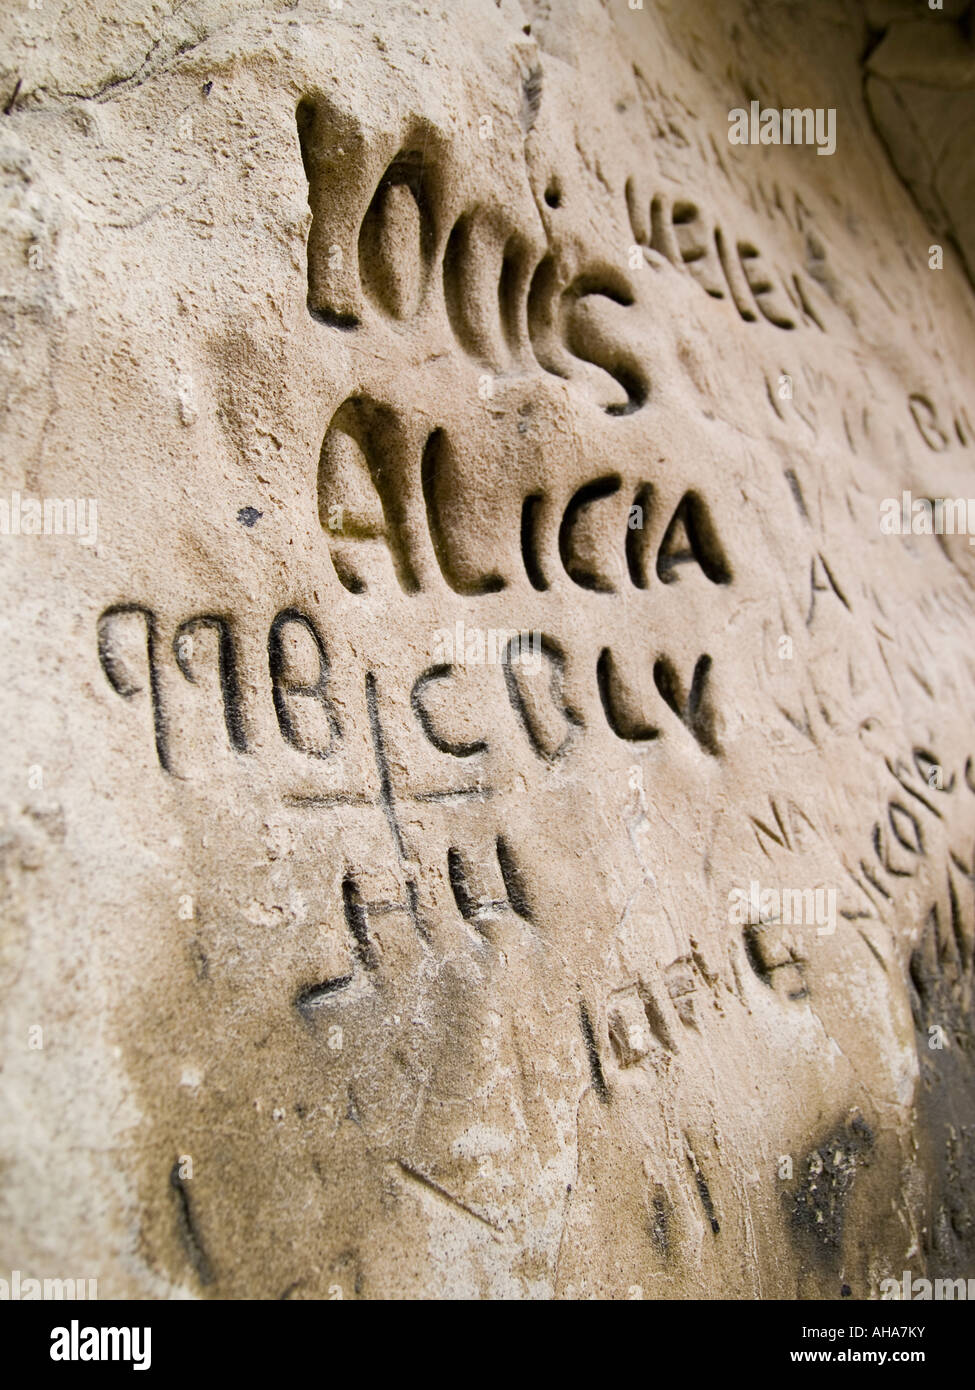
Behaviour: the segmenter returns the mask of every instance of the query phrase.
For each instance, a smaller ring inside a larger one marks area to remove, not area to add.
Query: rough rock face
[[[840,4],[377,3],[57,5],[4,15],[0,362],[4,424],[3,563],[0,1265],[42,1277],[96,1277],[101,1297],[869,1297],[888,1276],[970,1274],[975,1246],[972,1014],[975,806],[973,550],[966,535],[881,525],[884,499],[968,498],[975,456],[973,288],[951,243],[933,269],[932,231],[880,142],[884,42],[862,66],[877,19]],[[749,105],[835,110],[836,147],[730,144],[728,111]],[[954,191],[938,193],[955,226],[967,225]]]
[[[925,5],[867,6],[868,20],[875,24],[878,41],[866,60],[865,96],[874,121],[892,159],[937,234],[949,237],[959,250],[975,285],[975,241],[971,213],[975,200],[975,162],[971,154],[975,130],[975,7],[968,0],[948,0],[937,23]]]

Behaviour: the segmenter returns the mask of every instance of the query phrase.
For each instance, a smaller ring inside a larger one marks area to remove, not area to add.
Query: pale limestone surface
[[[5,406],[2,497],[97,499],[97,536],[0,536],[3,575],[0,1273],[97,1278],[101,1297],[750,1297],[875,1296],[888,1275],[972,1272],[971,1030],[975,808],[973,552],[966,535],[884,535],[882,500],[974,495],[973,291],[953,246],[929,269],[932,232],[880,143],[863,96],[864,13],[842,5],[377,3],[58,5],[2,16],[0,367]],[[729,109],[835,108],[837,151],[728,144]],[[731,897],[751,886],[835,893],[835,930],[735,920]],[[471,632],[541,632],[540,667],[456,659],[457,623]]]

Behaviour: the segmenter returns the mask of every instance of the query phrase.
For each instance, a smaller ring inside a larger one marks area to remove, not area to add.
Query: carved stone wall
[[[975,856],[975,554],[964,529],[917,525],[912,502],[975,495],[974,318],[965,199],[955,178],[935,210],[882,140],[896,72],[876,5],[484,0],[390,5],[377,0],[75,7],[46,2],[2,17],[0,372],[4,392],[3,589],[0,990],[0,1269],[97,1279],[101,1297],[870,1297],[908,1268],[920,1278],[975,1273],[972,1022]],[[729,111],[752,106],[834,111],[836,149],[729,142]],[[959,13],[917,15],[970,43]]]

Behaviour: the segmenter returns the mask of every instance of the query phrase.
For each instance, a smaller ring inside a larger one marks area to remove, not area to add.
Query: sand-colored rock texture
[[[975,303],[971,222],[971,15],[958,6],[597,0],[22,3],[0,15],[0,378],[3,400],[0,836],[0,1273],[97,1279],[101,1298],[876,1298],[888,1278],[975,1274],[975,1118],[972,1029],[975,922],[975,555],[964,516],[933,501],[975,498]],[[730,143],[730,110],[832,110],[836,146]]]

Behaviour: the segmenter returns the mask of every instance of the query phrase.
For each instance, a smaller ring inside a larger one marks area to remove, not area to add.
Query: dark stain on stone
[[[961,905],[960,891],[949,874],[948,906],[933,904],[910,962],[908,982],[914,1023],[920,1079],[917,1095],[917,1134],[919,1159],[929,1176],[921,1246],[927,1277],[956,1277],[969,1271],[975,1258],[975,990],[971,987],[975,968],[975,940]],[[975,880],[975,870],[953,856],[954,868],[969,882]]]
[[[658,1182],[654,1187],[650,1200],[650,1206],[648,1226],[652,1243],[660,1255],[665,1257],[669,1254],[671,1243],[670,1229],[671,1225],[670,1205],[665,1189]]]
[[[865,1163],[874,1143],[873,1132],[861,1115],[857,1114],[808,1153],[802,1161],[798,1184],[792,1196],[790,1219],[792,1232],[797,1241],[810,1246],[825,1261],[835,1264],[841,1250],[847,1204],[858,1171]]]

